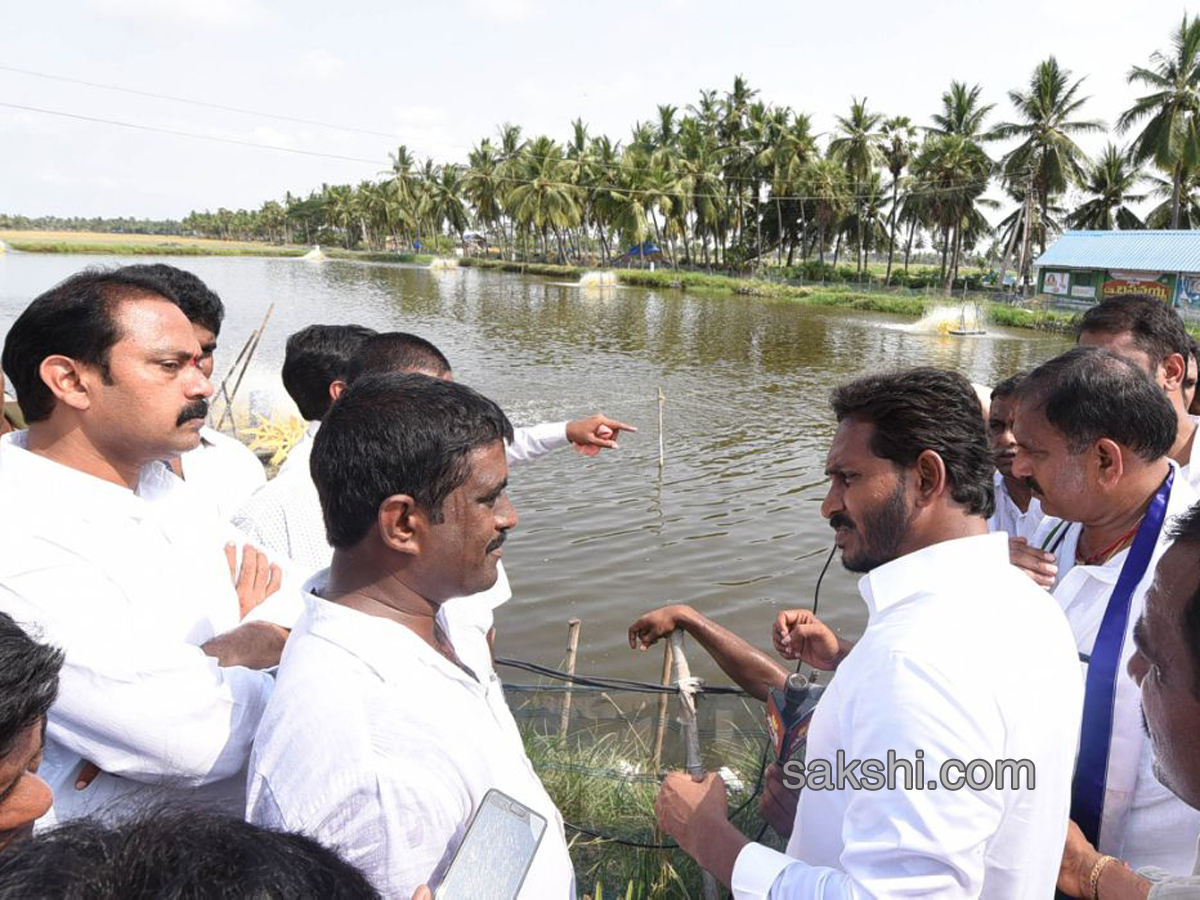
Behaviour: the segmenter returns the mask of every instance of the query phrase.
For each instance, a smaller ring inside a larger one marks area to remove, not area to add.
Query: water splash
[[[610,270],[602,271],[589,271],[584,273],[580,278],[578,284],[582,287],[615,287],[618,283],[616,273]]]
[[[927,312],[915,323],[908,327],[909,331],[948,335],[953,332],[982,333],[986,323],[984,314],[977,304],[965,303],[961,305],[941,305],[934,307]]]
[[[301,257],[303,260],[319,262],[327,260],[327,257],[320,248],[320,245],[314,245],[308,252]]]
[[[429,265],[429,269],[435,271],[444,271],[458,268],[458,260],[453,258],[440,257],[432,260]]]

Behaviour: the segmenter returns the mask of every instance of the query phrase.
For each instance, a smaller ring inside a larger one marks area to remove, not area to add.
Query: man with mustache
[[[496,404],[462,385],[423,376],[392,373],[358,378],[330,409],[314,441],[310,463],[333,553],[332,564],[309,580],[309,604],[291,636],[252,754],[247,815],[253,823],[312,835],[362,869],[385,897],[410,897],[420,885],[438,886],[474,812],[492,787],[542,814],[548,824],[519,895],[530,900],[575,900],[574,880],[560,817],[528,761],[481,631],[446,617],[446,602],[486,592],[495,583],[506,534],[517,525],[517,514],[506,493],[508,471],[504,444],[512,439],[512,426]]]
[[[699,863],[732,889],[735,900],[854,897],[1045,897],[1052,893],[1059,867],[1082,691],[1069,628],[1049,598],[1009,564],[1007,537],[987,532],[986,518],[992,511],[991,459],[976,396],[963,376],[943,370],[920,368],[860,378],[835,390],[832,403],[839,424],[825,463],[830,486],[822,507],[848,570],[865,573],[859,584],[870,618],[857,645],[838,638],[808,612],[782,613],[776,625],[776,648],[817,668],[837,670],[813,717],[808,736],[805,772],[820,761],[855,778],[807,786],[800,794],[786,855],[750,842],[728,822],[724,786],[715,774],[698,783],[680,772],[667,776],[656,805],[659,824]],[[954,761],[1028,759],[1036,770],[1036,784],[991,783],[955,791],[940,777]],[[867,788],[857,781],[856,763],[890,758],[922,761],[925,776],[904,776]]]
[[[89,815],[119,817],[151,801],[185,797],[241,809],[250,741],[274,682],[264,669],[277,664],[287,632],[266,620],[270,608],[242,605],[231,578],[219,521],[162,462],[196,447],[212,387],[197,365],[201,347],[167,285],[149,275],[85,270],[33,300],[7,332],[2,364],[16,390],[29,429],[0,440],[0,493],[11,512],[0,520],[0,608],[22,624],[33,625],[65,654],[60,693],[48,716],[42,775],[52,789],[58,819]]]
[[[1053,596],[1065,614],[1086,672],[1086,694],[1078,760],[1072,786],[1071,817],[1093,845],[1136,866],[1154,865],[1175,873],[1190,870],[1200,829],[1200,816],[1154,779],[1152,749],[1141,730],[1137,685],[1122,674],[1135,648],[1131,630],[1142,612],[1157,562],[1171,545],[1170,521],[1200,499],[1168,454],[1176,443],[1176,414],[1164,391],[1132,360],[1096,347],[1078,347],[1036,368],[1021,385],[1015,429],[1019,449],[1012,468],[1015,476],[1034,479],[1046,516],[1032,542],[1058,558]]]

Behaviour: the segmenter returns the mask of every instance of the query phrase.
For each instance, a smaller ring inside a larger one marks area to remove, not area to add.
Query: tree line
[[[1084,83],[1052,56],[1036,65],[1025,83],[1006,92],[1013,113],[1002,121],[980,86],[952,80],[926,124],[871,108],[866,99],[854,99],[828,135],[817,135],[809,114],[764,102],[740,75],[727,93],[706,89],[685,110],[662,104],[623,141],[593,133],[577,118],[565,143],[506,123],[476,144],[463,164],[418,160],[401,145],[380,177],[266,201],[258,210],[193,211],[179,223],[183,232],[198,236],[278,242],[332,243],[375,250],[445,250],[450,240],[481,252],[495,250],[505,257],[608,264],[654,252],[672,265],[736,270],[771,263],[824,273],[853,258],[853,272],[864,275],[869,257],[885,263],[884,281],[900,280],[915,249],[939,253],[939,278],[951,285],[963,260],[987,258],[1028,277],[1031,261],[1063,227],[1090,229],[1200,228],[1200,16],[1185,16],[1170,36],[1169,46],[1128,71],[1127,81],[1144,92],[1113,123],[1114,138],[1092,159],[1076,140],[1109,127],[1085,114]],[[1000,206],[985,194],[996,185],[1016,208],[993,227],[985,213]],[[1134,209],[1148,199],[1154,202],[1144,218]]]

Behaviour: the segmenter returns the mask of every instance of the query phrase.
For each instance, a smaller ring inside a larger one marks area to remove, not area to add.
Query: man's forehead
[[[186,349],[193,346],[199,346],[196,334],[190,322],[177,306],[164,298],[149,294],[142,294],[124,299],[114,308],[113,317],[120,331],[119,341],[129,341],[140,344],[152,343],[158,345],[168,342],[172,348]]]
[[[1081,332],[1078,342],[1080,346],[1092,346],[1106,349],[1129,360],[1139,366],[1145,368],[1149,368],[1149,354],[1137,345],[1135,336],[1132,332],[1126,331],[1117,332],[1090,330]]]
[[[851,461],[861,464],[868,460],[878,460],[871,449],[871,442],[876,429],[872,422],[848,416],[839,423],[827,455],[827,467],[836,468]]]

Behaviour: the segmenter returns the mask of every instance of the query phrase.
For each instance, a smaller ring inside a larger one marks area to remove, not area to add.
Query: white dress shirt
[[[264,467],[257,457],[237,439],[206,426],[200,430],[201,443],[197,448],[182,454],[180,460],[184,478],[199,494],[215,503],[222,520],[229,521],[257,489],[264,485],[267,481]]]
[[[39,773],[52,788],[57,821],[93,814],[116,817],[146,802],[181,796],[235,810],[244,802],[244,773],[254,732],[273,685],[267,673],[239,667],[221,667],[199,648],[207,640],[239,625],[239,602],[231,581],[216,514],[205,517],[190,489],[161,462],[145,467],[136,493],[27,451],[27,433],[14,433],[0,440],[0,493],[10,514],[0,517],[0,609],[65,651],[59,696],[49,714],[45,758]],[[103,770],[85,791],[76,791],[73,783],[85,759]]]
[[[1026,511],[1022,511],[1013,499],[1002,474],[998,470],[994,475],[995,513],[988,520],[989,531],[1006,533],[1011,537],[1022,537],[1028,540],[1034,536],[1043,517],[1040,501],[1035,497],[1031,497]]]
[[[1193,439],[1188,464],[1181,468],[1181,474],[1193,487],[1200,491],[1200,432],[1197,432]],[[1188,418],[1200,428],[1200,416],[1189,415]]]
[[[1098,850],[1128,862],[1133,867],[1154,866],[1176,874],[1189,873],[1196,855],[1197,837],[1200,833],[1200,811],[1194,810],[1159,783],[1153,772],[1153,750],[1142,724],[1140,687],[1127,674],[1127,664],[1134,651],[1132,630],[1143,609],[1158,561],[1170,546],[1171,520],[1200,499],[1195,489],[1177,471],[1167,509],[1167,517],[1146,573],[1134,592],[1118,669],[1104,803]],[[1098,567],[1075,564],[1080,525],[1068,524],[1056,552],[1059,579],[1052,593],[1066,615],[1080,653],[1090,656],[1109,600],[1129,551],[1123,550]],[[1047,517],[1034,539],[1035,546],[1041,546],[1062,520]]]
[[[409,898],[418,885],[438,886],[472,816],[488,790],[494,787],[545,816],[548,824],[519,896],[528,900],[574,900],[574,879],[560,816],[530,764],[482,635],[474,628],[460,629],[442,617],[442,625],[460,660],[476,677],[446,659],[407,627],[321,599],[314,593],[286,648],[275,691],[261,723],[251,759],[246,818],[266,827],[306,832],[361,869],[385,896]],[[319,593],[328,574],[322,571],[309,584]]]
[[[1051,598],[1010,564],[1006,536],[989,534],[935,544],[874,569],[858,583],[869,612],[866,632],[835,673],[814,715],[808,737],[807,760],[866,759],[886,760],[890,750],[911,762],[923,750],[924,784],[937,777],[945,760],[1032,760],[1037,783],[1003,790],[905,789],[901,778],[895,790],[802,790],[786,855],[754,843],[740,852],[732,874],[735,900],[769,898],[1049,898],[1053,893],[1065,840],[1072,771],[1082,711],[1083,684],[1070,631]]]
[[[295,468],[307,470],[312,449],[313,440],[320,426],[320,420],[311,420],[307,424],[305,433],[300,440],[288,453],[277,472],[277,476]]]
[[[234,525],[256,545],[262,547],[269,555],[289,557],[296,565],[296,570],[307,577],[330,565],[333,550],[328,543],[319,496],[309,468],[312,443],[320,423],[311,421],[306,437],[288,455],[300,453],[301,465],[281,468],[275,478],[259,489],[233,518]],[[461,623],[470,622],[487,634],[494,622],[494,610],[511,598],[511,588],[501,563],[496,586],[471,598],[461,598],[448,602],[446,613]],[[566,422],[561,422],[514,429],[514,441],[505,448],[509,465],[530,461],[570,443],[566,435]]]

